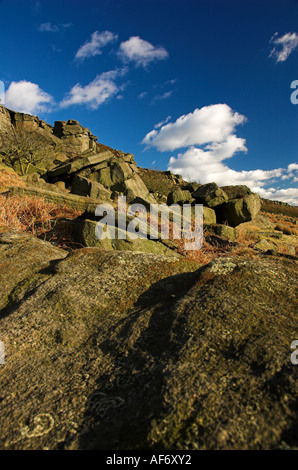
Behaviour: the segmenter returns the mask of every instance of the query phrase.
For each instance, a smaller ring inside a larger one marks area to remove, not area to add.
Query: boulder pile
[[[175,190],[168,195],[168,204],[176,203],[181,204],[191,203],[192,204],[203,204],[204,208],[204,215],[206,219],[205,224],[213,224],[216,222],[234,227],[242,223],[253,220],[258,214],[261,208],[261,200],[259,196],[253,193],[248,187],[243,185],[218,187],[215,182],[202,185],[192,192],[188,190],[179,189]]]
[[[220,187],[214,182],[206,184],[192,183],[184,181],[181,175],[174,175],[169,171],[150,173],[145,169],[137,167],[133,154],[113,149],[97,142],[97,137],[75,120],[57,121],[51,126],[37,117],[12,111],[0,105],[0,139],[7,139],[14,135],[24,132],[29,134],[44,145],[45,157],[40,165],[30,164],[26,178],[27,186],[22,188],[12,188],[12,194],[42,197],[52,202],[66,204],[76,209],[85,211],[80,218],[75,221],[73,231],[76,241],[86,246],[101,246],[106,249],[123,249],[123,243],[99,243],[94,233],[96,222],[95,209],[90,217],[90,204],[97,205],[104,202],[116,205],[118,196],[125,196],[127,204],[142,203],[147,209],[150,204],[178,204],[203,205],[203,224],[209,226],[209,233],[229,241],[234,241],[236,236],[235,227],[255,219],[260,211],[261,205],[260,197],[252,192],[247,186],[228,186]],[[124,244],[127,249],[157,252],[165,253],[165,241],[161,245],[159,236],[156,241],[143,240],[141,246],[137,241]],[[167,245],[166,251],[171,251]],[[52,151],[47,154],[49,147]]]

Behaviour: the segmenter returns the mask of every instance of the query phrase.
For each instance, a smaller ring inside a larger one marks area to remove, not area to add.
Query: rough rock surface
[[[67,149],[68,153],[79,154],[87,151],[96,152],[96,145],[97,137],[92,135],[88,128],[80,126],[79,122],[71,119],[67,121],[56,121],[52,130],[54,136],[55,136],[62,140],[63,146]]]
[[[226,225],[219,224],[215,224],[213,225],[209,225],[208,228],[208,232],[219,236],[223,239],[226,240],[233,242],[236,241],[236,230],[232,227],[230,227]]]
[[[196,199],[197,203],[203,204],[211,208],[215,207],[228,201],[228,197],[222,189],[218,187],[216,183],[210,183],[200,186],[195,192],[191,195]]]
[[[238,449],[258,449],[297,448],[297,421],[298,367],[291,363],[291,342],[298,337],[296,288],[297,282],[297,266],[293,260],[262,257],[247,261],[236,258],[221,258],[200,269],[197,264],[155,255],[116,251],[106,252],[99,249],[81,249],[65,257],[65,252],[47,247],[40,240],[26,241],[26,246],[32,246],[32,256],[15,263],[16,252],[21,253],[25,246],[25,241],[4,233],[0,251],[1,274],[10,278],[10,298],[4,298],[1,311],[0,336],[5,346],[5,365],[0,365],[0,445],[1,449]],[[44,249],[48,258],[42,262]],[[39,252],[40,256],[39,267],[36,258]]]
[[[194,200],[189,190],[176,189],[168,195],[167,202],[168,205],[177,204],[190,203]]]
[[[214,210],[208,207],[203,206],[203,221],[204,225],[216,224],[216,214]]]
[[[241,198],[237,198],[229,200],[228,202],[220,205],[216,209],[217,218],[219,222],[223,221],[227,221],[229,225],[234,227],[242,223],[250,221],[254,219],[259,214],[261,207],[261,201],[259,195],[253,193]]]
[[[63,121],[56,121],[53,127],[49,124],[35,116],[10,110],[0,104],[0,140],[7,135],[12,135],[15,131],[20,132],[24,132],[35,133],[37,137],[41,138],[49,145],[61,146],[66,154],[70,156],[80,154],[87,151],[95,153],[97,148],[97,137],[92,135],[89,129],[82,127],[78,122],[73,120]]]
[[[128,236],[128,232],[117,228],[115,230],[115,237],[110,236],[109,238],[99,239],[96,236],[96,229],[97,221],[84,218],[74,220],[72,234],[75,242],[87,247],[95,247],[107,250],[123,250],[136,251],[146,253],[162,254],[163,255],[173,257],[178,257],[177,252],[169,248],[166,243],[162,243],[162,241],[152,240],[145,238],[140,238],[132,239]]]
[[[220,188],[225,192],[229,199],[229,200],[234,199],[244,198],[246,196],[253,193],[252,192],[246,185],[232,185],[228,186],[224,186]]]

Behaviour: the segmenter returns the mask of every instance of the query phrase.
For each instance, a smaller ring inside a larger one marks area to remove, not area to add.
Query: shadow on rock
[[[189,289],[193,284],[195,277],[195,273],[186,273],[168,277],[154,284],[144,293],[140,297],[129,314],[117,324],[116,328],[108,332],[107,338],[99,343],[99,348],[110,360],[110,368],[108,373],[100,374],[97,381],[98,387],[89,398],[82,431],[79,442],[78,447],[85,449],[126,449],[147,448],[146,439],[154,418],[161,418],[163,414],[165,395],[164,384],[166,376],[165,367],[170,359],[172,362],[189,335],[181,333],[179,343],[172,341],[172,331],[174,319],[174,307],[176,303]]]

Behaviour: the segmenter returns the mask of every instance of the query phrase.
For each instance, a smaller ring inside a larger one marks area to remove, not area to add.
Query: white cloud
[[[221,186],[226,185],[244,184],[254,189],[256,182],[260,183],[278,177],[282,175],[282,169],[265,171],[260,169],[248,171],[237,171],[233,170],[223,163],[224,158],[224,152],[221,152],[221,156],[219,159],[217,154],[212,150],[204,150],[193,147],[183,153],[179,154],[177,158],[171,157],[169,162],[168,169],[181,174],[189,179],[195,179],[203,184],[213,181]],[[230,150],[227,159],[231,156],[232,150]],[[223,148],[227,145],[225,141]]]
[[[189,147],[185,152],[179,153],[177,157],[172,156],[169,161],[168,167],[173,173],[180,174],[187,180],[194,180],[203,184],[212,182],[216,182],[219,186],[240,184],[247,186],[264,198],[274,199],[293,204],[298,204],[298,189],[294,188],[281,189],[272,187],[277,179],[285,179],[295,181],[298,177],[298,163],[290,163],[287,168],[280,168],[269,170],[262,169],[237,171],[232,169],[224,161],[231,158],[238,152],[247,152],[246,141],[235,134],[235,127],[247,121],[245,116],[235,113],[227,104],[218,104],[204,107],[186,115],[179,117],[174,123],[160,122],[145,136],[142,143],[148,146],[155,146],[159,151],[173,150],[185,147]]]
[[[145,92],[141,92],[138,96],[138,99],[142,99],[146,97],[148,93],[146,92],[148,91],[143,91]]]
[[[151,104],[155,104],[156,102],[170,98],[173,92],[173,90],[169,90],[171,91],[168,91],[160,95],[155,96],[152,100],[151,103]]]
[[[43,23],[39,26],[38,30],[42,32],[57,32],[61,31],[61,30],[69,27],[72,26],[72,23],[61,24],[55,25],[57,24],[53,24],[50,22],[46,22],[48,23]]]
[[[124,88],[117,85],[115,79],[119,76],[125,74],[125,69],[117,70],[106,72],[96,76],[94,80],[84,87],[79,83],[73,86],[72,88],[60,104],[61,108],[65,108],[74,105],[86,105],[92,109],[97,109],[102,104],[115,95]]]
[[[33,6],[33,12],[34,14],[38,14],[39,13],[41,8],[41,4],[39,0],[36,0]]]
[[[128,61],[133,62],[138,66],[146,67],[149,63],[153,61],[166,59],[169,55],[165,48],[159,46],[154,46],[150,43],[142,39],[138,36],[133,36],[126,41],[121,43],[119,48],[118,55],[124,62]]]
[[[270,57],[274,57],[276,60],[276,62],[284,62],[289,56],[298,46],[298,36],[295,32],[293,33],[287,33],[280,37],[278,37],[278,33],[275,33],[270,40],[270,43],[274,44],[276,47],[273,48],[270,53]]]
[[[53,104],[53,100],[52,96],[47,93],[40,88],[37,84],[27,81],[23,80],[18,82],[11,82],[9,87],[5,94],[5,106],[13,110],[29,114],[36,114],[39,112],[45,112],[50,110],[50,105]]]
[[[168,80],[164,82],[164,85],[172,85],[176,83],[177,81],[177,79],[170,79],[172,80]]]
[[[211,182],[216,182],[219,186],[232,185],[247,185],[254,192],[258,193],[261,197],[278,200],[292,204],[298,205],[298,188],[276,189],[272,187],[266,190],[266,185],[271,185],[275,182],[276,178],[282,178],[282,176],[291,173],[289,178],[293,178],[294,183],[296,178],[289,168],[292,164],[286,169],[281,168],[270,170],[263,170],[259,169],[247,171],[237,171],[232,169],[222,161],[230,156],[233,151],[233,145],[225,143],[222,146],[230,149],[226,155],[224,150],[220,152],[221,156],[218,155],[218,146],[216,150],[204,150],[194,147],[192,147],[183,153],[179,154],[177,158],[171,157],[167,168],[176,174],[180,174],[187,180],[194,180],[203,184]],[[238,147],[234,146],[234,150]]]
[[[105,31],[100,33],[96,31],[91,35],[91,39],[79,48],[75,56],[76,59],[82,59],[102,54],[102,48],[108,44],[117,40],[118,39],[118,35],[109,31]]]
[[[167,123],[171,118],[170,114],[166,119],[160,122],[155,125],[154,124],[154,129],[157,129],[161,127]]]
[[[142,141],[143,144],[156,147],[160,151],[174,150],[180,148],[195,145],[200,145],[225,141],[230,134],[233,133],[235,126],[245,122],[246,117],[234,112],[227,104],[217,104],[204,107],[200,109],[196,109],[191,113],[181,116],[174,122],[161,127],[160,131],[155,133],[149,132]]]
[[[293,205],[298,205],[298,189],[290,187],[291,188],[281,189],[277,189],[271,188],[267,190],[262,188],[261,188],[257,191],[260,195],[262,197],[268,199],[275,200],[287,203]]]
[[[1,80],[0,82],[0,104],[5,105],[5,93],[4,84]]]

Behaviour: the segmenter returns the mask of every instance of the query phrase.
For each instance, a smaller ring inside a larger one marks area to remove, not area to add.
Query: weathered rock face
[[[197,203],[203,204],[211,208],[215,207],[228,201],[228,197],[222,189],[218,187],[216,183],[209,183],[199,187],[192,195],[196,199]]]
[[[161,239],[160,232],[156,229],[148,227],[146,214],[144,218],[140,217],[138,223],[138,232],[142,237],[129,236],[131,233],[135,234],[135,217],[127,213],[124,216],[124,224],[119,223],[119,211],[114,211],[114,217],[110,216],[106,224],[106,231],[109,233],[103,238],[98,238],[97,224],[101,218],[95,215],[97,206],[90,204],[82,215],[73,221],[72,226],[72,236],[75,242],[83,246],[90,247],[95,247],[107,250],[123,250],[136,251],[146,253],[160,254],[172,257],[180,257],[173,248],[172,243],[168,240]],[[150,239],[150,235],[154,236],[154,239]]]
[[[232,227],[225,225],[219,224],[215,224],[213,225],[209,225],[208,227],[208,231],[209,233],[217,235],[223,239],[231,242],[235,242],[236,240],[236,231],[237,230]]]
[[[75,175],[73,179],[71,190],[72,193],[82,196],[86,196],[90,197],[94,199],[109,199],[111,196],[111,192],[108,190],[101,184],[90,179],[77,175]]]
[[[203,221],[204,225],[216,224],[216,214],[214,210],[208,207],[203,206]]]
[[[6,134],[10,132],[12,132],[13,128],[12,127],[12,119],[10,113],[8,109],[1,105],[0,106],[0,130],[1,134]]]
[[[6,108],[0,105],[0,141],[8,136],[12,136],[15,132],[20,133],[24,132],[33,135],[38,139],[42,139],[46,148],[48,146],[53,147],[57,149],[57,157],[61,157],[61,153],[67,155],[68,157],[73,156],[80,155],[85,152],[96,153],[97,149],[97,137],[92,135],[89,129],[82,127],[78,122],[73,120],[65,121],[56,121],[54,127],[39,119],[39,117],[13,111]],[[52,168],[58,164],[53,161]]]
[[[221,205],[216,208],[217,217],[219,221],[227,221],[230,225],[234,227],[242,223],[247,222],[252,220],[259,214],[261,207],[261,202],[260,197],[256,194],[252,193],[242,198],[231,199],[226,203]]]
[[[137,199],[142,200],[149,203],[156,203],[155,198],[149,192],[147,188],[141,179],[137,174],[133,174],[131,177],[123,182],[123,187],[124,191],[123,194],[127,196],[127,202],[130,203]]]
[[[0,135],[4,135],[14,130],[19,131],[23,130],[33,132],[45,138],[45,142],[64,151],[45,165],[47,170],[43,177],[48,183],[61,184],[74,195],[100,201],[113,201],[120,195],[126,196],[128,205],[135,202],[142,202],[146,205],[167,201],[167,205],[178,204],[202,204],[204,208],[204,225],[226,223],[233,227],[254,219],[258,214],[261,207],[260,198],[246,186],[227,186],[220,188],[214,183],[201,185],[197,183],[186,183],[180,175],[174,175],[168,171],[155,173],[149,170],[139,170],[132,154],[122,152],[97,143],[97,137],[93,136],[89,130],[74,120],[62,121],[56,121],[53,128],[36,117],[8,110],[0,106]],[[29,168],[31,173],[40,171],[32,164]],[[80,201],[79,206],[86,207],[85,201]]]
[[[52,127],[44,121],[40,120],[37,116],[33,116],[28,114],[20,113],[10,110],[1,105],[0,106],[0,134],[9,134],[15,131],[38,132],[42,134],[46,133],[51,134],[52,132]]]
[[[246,196],[252,194],[252,191],[247,186],[243,185],[237,185],[233,186],[229,185],[231,186],[224,186],[220,188],[225,192],[229,199],[229,200],[234,199],[244,198]]]
[[[96,145],[97,137],[92,135],[88,128],[81,126],[78,121],[72,120],[66,121],[56,121],[52,130],[53,134],[57,137],[62,140],[63,146],[68,149],[68,153],[72,152],[75,154],[81,154],[87,151],[95,153],[96,151]]]
[[[295,261],[266,258],[247,261],[235,258],[220,259],[199,270],[194,263],[160,256],[127,252],[106,252],[96,248],[78,250],[68,256],[52,247],[52,255],[46,247],[47,261],[35,262],[37,253],[44,254],[45,245],[37,239],[26,259],[26,272],[22,273],[25,261],[15,262],[15,253],[21,253],[25,245],[20,239],[13,242],[10,235],[3,235],[0,247],[1,283],[9,278],[10,296],[3,299],[0,324],[0,338],[5,344],[5,365],[0,365],[0,449],[184,449],[281,449],[297,447],[297,419],[298,367],[291,363],[291,342],[298,337],[295,288],[297,284],[297,267]]]
[[[253,219],[255,220],[244,223],[244,225],[241,224],[237,226],[237,231],[243,229],[248,231],[251,225],[258,227],[259,229],[272,231],[275,227],[275,223],[271,221],[268,217],[261,213],[260,213]]]
[[[141,199],[148,203],[156,203],[155,198],[150,194],[148,189],[138,174],[134,158],[132,154],[125,154],[119,151],[115,151],[111,150],[104,150],[97,154],[91,156],[78,159],[59,166],[47,173],[46,177],[48,181],[54,182],[62,180],[71,188],[71,192],[83,196],[89,196],[95,198],[99,198],[104,197],[108,200],[121,194],[127,196],[127,202],[131,203],[137,198]]]
[[[190,191],[188,190],[176,189],[168,195],[167,202],[168,205],[177,204],[185,204],[193,202],[194,200]]]

